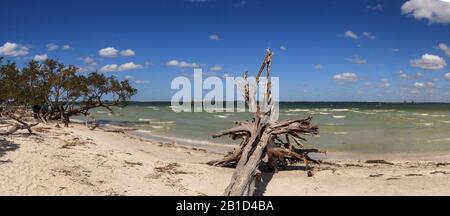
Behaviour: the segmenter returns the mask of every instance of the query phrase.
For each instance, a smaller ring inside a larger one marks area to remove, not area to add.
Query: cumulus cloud
[[[446,73],[444,76],[445,79],[450,80],[450,73]]]
[[[280,46],[280,50],[285,51],[287,51],[287,48],[284,46]]]
[[[362,58],[358,55],[354,55],[353,57],[346,59],[349,61],[355,64],[367,64],[367,60],[366,60]]]
[[[358,39],[359,38],[358,35],[353,32],[354,31],[349,30],[345,32],[345,37],[347,37],[353,39]]]
[[[209,36],[209,39],[217,41],[219,41],[223,39],[217,34],[213,34]]]
[[[65,50],[69,50],[73,48],[68,44],[64,44],[66,45],[63,45],[63,49]]]
[[[130,49],[125,49],[127,50],[123,50],[119,53],[123,56],[134,56],[136,55],[134,51]]]
[[[170,60],[170,61],[166,63],[166,66],[170,67],[187,68],[195,68],[200,67],[200,65],[194,62],[190,63],[190,62],[176,60],[174,59],[175,60]]]
[[[212,67],[208,70],[213,71],[219,71],[223,70],[223,67],[219,65],[216,65]]]
[[[373,11],[382,12],[384,9],[384,5],[380,4],[376,4],[374,5],[368,5],[365,7],[369,10]]]
[[[446,55],[450,56],[450,49],[445,43],[441,43],[438,45],[438,49],[439,49],[445,53]]]
[[[116,49],[112,47],[108,47],[106,48],[100,49],[98,52],[99,55],[103,57],[116,57],[118,55],[119,51]]]
[[[376,38],[376,37],[373,33],[369,32],[363,32],[363,36],[364,36],[369,39],[371,40],[375,40]]]
[[[333,78],[336,81],[357,81],[358,78],[356,74],[354,73],[348,72],[344,72],[346,73],[342,73],[334,75]]]
[[[33,59],[36,61],[44,61],[48,59],[48,55],[46,54],[38,54],[40,55],[35,55]]]
[[[0,46],[0,56],[11,56],[13,57],[24,56],[28,54],[29,54],[29,48],[16,43],[7,42],[2,46]]]
[[[54,43],[50,43],[46,45],[47,50],[50,51],[54,51],[58,49],[59,47],[60,46]]]
[[[424,77],[424,75],[422,73],[418,72],[416,74],[417,79],[418,78]]]
[[[85,57],[80,59],[82,60],[82,61],[87,64],[96,64],[95,60],[93,59],[95,58],[89,57]]]
[[[447,65],[445,60],[441,57],[436,55],[429,54],[425,54],[420,58],[422,59],[416,59],[410,60],[410,64],[412,67],[416,67],[424,69],[433,70],[441,70]]]
[[[434,82],[428,81],[430,82],[416,82],[414,83],[414,87],[419,88],[433,88],[435,86]]]
[[[404,3],[401,7],[402,14],[412,17],[418,20],[423,19],[427,19],[430,24],[443,24],[450,23],[449,3],[439,0],[409,0]]]
[[[112,72],[117,71],[118,67],[118,65],[116,64],[111,64],[103,66],[100,70],[100,72]]]
[[[135,64],[134,62],[128,62],[130,63],[126,63],[119,66],[117,70],[120,71],[125,71],[130,70],[139,69],[143,68],[143,66],[139,64]]]
[[[405,79],[409,79],[410,78],[408,74],[402,71],[400,71],[399,74],[400,78]]]
[[[143,68],[143,66],[139,64],[137,64],[133,62],[128,62],[130,63],[125,63],[119,66],[120,65],[115,64],[111,64],[103,66],[100,70],[100,72],[111,72],[122,71],[126,71],[130,70],[139,69]]]

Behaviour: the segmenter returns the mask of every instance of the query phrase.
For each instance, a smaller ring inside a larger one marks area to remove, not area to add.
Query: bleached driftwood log
[[[270,50],[266,50],[266,54],[256,77],[256,83],[250,84],[248,80],[247,73],[244,74],[243,82],[238,84],[244,96],[245,102],[253,113],[253,117],[250,121],[237,122],[235,127],[219,132],[212,137],[216,138],[228,135],[233,139],[243,139],[238,148],[226,155],[223,159],[209,162],[208,165],[219,166],[227,166],[236,167],[228,186],[225,190],[224,195],[229,196],[250,196],[255,195],[256,187],[256,183],[261,180],[261,172],[260,168],[265,164],[275,172],[291,163],[297,162],[301,161],[305,163],[308,171],[308,176],[313,175],[308,165],[311,163],[319,164],[321,162],[313,159],[307,154],[312,153],[321,153],[321,151],[314,149],[304,149],[303,141],[307,141],[300,135],[318,135],[318,128],[311,125],[311,117],[305,119],[295,120],[289,120],[277,122],[272,119],[272,114],[276,111],[272,99],[270,73],[272,58],[272,54]],[[260,78],[265,69],[267,81],[263,101],[258,103],[256,99],[256,90],[259,84]]]

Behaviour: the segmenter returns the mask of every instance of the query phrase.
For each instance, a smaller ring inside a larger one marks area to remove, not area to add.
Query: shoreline
[[[150,131],[137,128],[130,126],[120,126],[108,124],[104,125],[99,125],[100,128],[107,129],[122,129],[127,135],[150,142],[161,142],[169,144],[175,144],[189,148],[198,149],[202,149],[212,153],[226,154],[228,152],[233,150],[236,145],[232,144],[226,144],[210,142],[211,141],[193,140],[188,138],[178,137],[171,137],[168,135],[157,134]],[[434,151],[424,152],[410,152],[402,153],[398,152],[390,153],[377,153],[361,152],[339,151],[329,150],[326,155],[318,155],[318,159],[335,160],[374,160],[378,159],[395,160],[426,161],[450,161],[450,151],[446,152],[439,151],[433,152]],[[71,119],[72,122],[76,124],[84,125],[83,121]]]
[[[52,124],[41,124],[34,128],[37,135],[28,137],[25,133],[20,133],[0,139],[0,195],[196,195],[220,195],[227,185],[233,172],[230,168],[212,167],[204,164],[208,161],[221,158],[223,154],[206,151],[198,148],[194,149],[174,143],[154,142],[147,141],[120,131],[108,132],[102,127],[92,131],[80,124],[71,124],[69,128],[57,128]],[[313,177],[307,177],[303,164],[294,164],[276,174],[264,172],[263,179],[271,179],[269,183],[259,192],[263,195],[445,195],[450,194],[450,164],[439,160],[389,160],[385,158],[364,158],[364,160],[355,160],[347,158],[346,154],[328,154],[340,159],[326,159],[324,164],[315,167]],[[370,159],[385,159],[389,163],[365,163]],[[298,185],[290,188],[289,185]]]

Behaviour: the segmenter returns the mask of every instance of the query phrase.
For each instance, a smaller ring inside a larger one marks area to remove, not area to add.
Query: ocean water
[[[318,125],[320,132],[320,137],[307,137],[308,145],[330,151],[370,153],[405,153],[428,152],[450,152],[450,104],[372,103],[311,103],[295,102],[295,103],[280,103],[280,119],[295,119],[313,116],[313,124]],[[220,144],[228,144],[235,143],[229,138],[211,139],[214,133],[234,126],[233,122],[252,118],[249,112],[185,113],[175,113],[168,102],[149,102],[147,103],[132,103],[123,109],[115,109],[115,114],[109,114],[106,110],[98,109],[92,111],[92,115],[103,124],[109,124],[123,126],[129,126],[138,128],[141,135],[147,135],[156,139],[171,140],[178,142],[202,143],[206,145],[215,143]]]

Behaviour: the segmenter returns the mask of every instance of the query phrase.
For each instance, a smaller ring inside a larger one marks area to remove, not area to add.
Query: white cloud
[[[223,39],[217,34],[213,34],[209,36],[209,39],[217,41],[219,41]]]
[[[425,77],[423,76],[425,75],[419,72],[417,72],[416,75],[417,78]]]
[[[29,54],[29,48],[25,46],[23,46],[19,44],[8,42],[7,42],[2,46],[0,46],[0,56],[10,56],[14,57],[23,56]]]
[[[151,83],[147,80],[136,80],[135,83],[138,84],[146,84]]]
[[[349,30],[345,32],[345,37],[347,37],[353,39],[358,39],[359,38],[358,35],[353,32],[354,31]]]
[[[48,55],[46,54],[38,54],[40,55],[35,55],[33,59],[36,61],[44,61],[48,59]]]
[[[139,69],[143,68],[143,66],[139,64],[135,64],[134,62],[131,62],[123,64],[118,67],[118,71],[125,71],[130,70]]]
[[[402,71],[400,71],[399,74],[400,78],[405,79],[409,79],[410,78],[408,74]]]
[[[91,57],[84,57],[86,58],[81,58],[82,61],[87,64],[91,64],[90,65],[95,63],[96,64],[94,59]]]
[[[154,64],[150,61],[146,61],[145,60],[144,65],[149,66]]]
[[[200,67],[200,65],[196,63],[195,62],[191,63],[184,61],[174,60],[172,60],[168,62],[167,61],[166,66],[172,67],[185,68],[189,68],[189,67],[193,68]]]
[[[429,54],[425,54],[420,58],[422,59],[416,59],[410,60],[410,64],[412,67],[416,67],[424,69],[433,70],[441,70],[447,65],[445,60],[441,57],[436,55]]]
[[[450,56],[450,48],[444,43],[440,43],[438,46],[438,48],[444,52],[445,52],[446,55]]]
[[[362,58],[358,55],[354,55],[352,58],[346,59],[349,61],[355,64],[367,64],[367,60],[366,60]]]
[[[446,73],[444,76],[445,79],[450,80],[450,73]]]
[[[375,4],[377,5],[367,5],[366,8],[373,11],[382,12],[384,9],[384,5],[380,4]]]
[[[375,40],[376,38],[376,37],[373,33],[369,32],[363,32],[363,36],[364,36],[369,39],[371,40]]]
[[[109,64],[111,65],[106,65],[101,68],[100,71],[101,72],[112,72],[117,71],[118,67],[118,65],[116,64]]]
[[[393,48],[392,51],[395,52],[400,52],[400,49],[398,48]]]
[[[134,51],[130,49],[125,49],[127,50],[123,50],[119,53],[123,56],[134,56],[136,55]]]
[[[419,88],[433,88],[435,86],[434,82],[428,81],[430,82],[416,82],[414,83],[414,87]]]
[[[407,15],[413,17],[418,20],[425,19],[429,20],[429,23],[432,24],[436,23],[439,24],[443,24],[450,23],[449,3],[439,0],[409,0],[403,4],[401,8],[402,14]]]
[[[324,67],[320,64],[317,64],[313,67],[317,70],[320,70]]]
[[[103,57],[115,57],[117,56],[119,51],[116,49],[112,47],[108,47],[106,48],[100,49],[98,52],[99,55]]]
[[[287,51],[287,48],[284,46],[280,46],[280,50],[285,51]]]
[[[58,45],[53,43],[50,43],[46,45],[47,50],[49,51],[53,51],[58,49],[60,47]]]
[[[63,44],[63,49],[66,50],[72,49],[72,48],[69,44],[65,44],[64,46]]]
[[[223,70],[223,67],[219,65],[216,65],[212,67],[208,70],[213,71],[219,71]]]
[[[348,72],[344,72],[346,73],[342,73],[334,75],[333,79],[336,81],[357,81],[358,78],[356,74],[354,73]]]
[[[414,86],[417,88],[421,88],[425,86],[423,82],[415,82]]]

